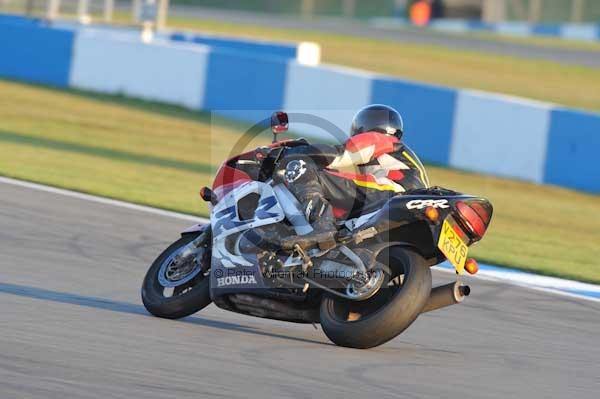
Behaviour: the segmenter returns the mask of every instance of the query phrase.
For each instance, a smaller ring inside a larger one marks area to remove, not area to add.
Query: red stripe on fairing
[[[241,184],[252,180],[249,175],[244,172],[224,164],[219,170],[214,180],[212,188],[215,193],[219,199],[236,187]]]
[[[376,132],[365,132],[352,137],[346,142],[345,149],[351,152],[357,152],[371,146],[375,146],[373,157],[376,158],[384,154],[390,153],[394,151],[394,144],[401,142],[398,138],[394,136]]]

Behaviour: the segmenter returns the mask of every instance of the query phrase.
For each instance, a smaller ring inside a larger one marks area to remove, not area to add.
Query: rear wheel
[[[332,296],[325,296],[321,302],[320,313],[320,320],[323,330],[330,340],[336,344],[342,346],[365,349],[380,345],[394,338],[411,325],[418,316],[428,300],[431,289],[431,271],[424,258],[412,250],[399,247],[392,247],[381,254],[378,260],[388,266],[386,269],[389,274],[389,283],[383,287],[371,298],[361,301],[354,301]]]
[[[211,304],[209,285],[209,275],[210,271],[206,264],[210,261],[210,234],[203,232],[195,234],[187,234],[168,247],[153,263],[147,273],[144,280],[141,293],[144,306],[153,316],[172,319],[178,319],[192,314]],[[201,239],[202,245],[196,247],[192,242],[197,238]]]

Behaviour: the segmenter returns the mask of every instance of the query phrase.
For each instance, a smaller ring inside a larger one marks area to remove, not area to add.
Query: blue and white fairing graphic
[[[281,222],[285,217],[284,212],[278,202],[272,187],[268,184],[255,181],[251,181],[241,185],[221,199],[211,212],[211,221],[213,238],[212,261],[213,274],[217,268],[222,267],[231,269],[242,266],[249,267],[256,265],[240,255],[233,253],[227,248],[226,239],[232,235],[249,229]],[[238,205],[240,200],[253,193],[259,195],[258,205],[253,218],[240,220]]]
[[[249,227],[254,227],[252,226],[247,226],[258,220],[264,221],[277,216],[278,214],[272,212],[272,208],[277,205],[277,199],[273,196],[271,196],[263,199],[261,198],[255,211],[255,218],[248,220],[239,220],[237,205],[231,206],[215,214],[216,221],[213,225],[213,228],[227,235],[240,231],[245,230]]]

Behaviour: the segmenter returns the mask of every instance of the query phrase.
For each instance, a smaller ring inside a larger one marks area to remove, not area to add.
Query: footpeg
[[[375,227],[371,227],[364,230],[362,230],[353,235],[354,240],[355,244],[359,244],[363,242],[365,240],[373,237],[377,235],[379,233],[378,232]]]
[[[302,259],[303,263],[302,266],[303,272],[305,272],[314,265],[311,259],[307,254],[302,248],[300,245],[296,244],[295,243],[294,248],[294,249],[299,255]]]

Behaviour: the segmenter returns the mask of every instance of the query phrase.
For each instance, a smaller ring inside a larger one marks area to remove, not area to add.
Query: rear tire
[[[201,271],[188,285],[185,292],[169,297],[164,296],[164,288],[159,281],[158,274],[164,261],[172,254],[198,237],[200,233],[196,234],[187,234],[172,244],[153,262],[144,279],[141,294],[143,303],[145,307],[152,315],[163,318],[172,319],[177,319],[185,317],[197,312],[207,306],[211,303],[209,282],[210,280],[209,275],[204,275]]]
[[[425,305],[430,295],[432,282],[430,269],[425,260],[422,256],[410,249],[398,247],[390,247],[386,261],[382,260],[392,270],[392,278],[404,273],[402,285],[397,288],[391,287],[382,287],[374,297],[360,302],[347,300],[332,296],[325,296],[321,302],[320,313],[320,321],[324,332],[333,343],[340,346],[363,349],[371,348],[382,344],[394,338],[411,325],[416,319]],[[360,316],[357,320],[351,321],[353,314]]]

